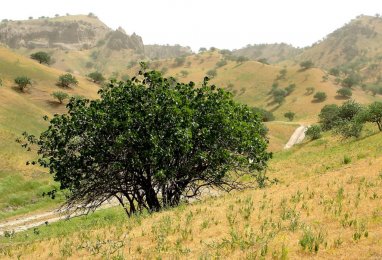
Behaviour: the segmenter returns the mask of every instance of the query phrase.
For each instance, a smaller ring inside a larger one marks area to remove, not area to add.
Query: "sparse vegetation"
[[[311,140],[315,140],[321,138],[322,134],[322,130],[320,125],[313,125],[309,127],[308,128],[306,132],[306,134]]]
[[[105,78],[101,72],[95,71],[96,72],[91,72],[88,76],[93,82],[99,84],[105,81]]]
[[[311,60],[307,60],[302,62],[301,61],[300,66],[302,70],[306,70],[311,68],[315,65],[314,64]]]
[[[31,54],[31,58],[38,61],[41,65],[43,63],[46,64],[50,64],[51,62],[51,57],[48,53],[40,51],[41,52],[38,52]]]
[[[340,89],[337,92],[338,95],[343,98],[350,98],[352,95],[352,90],[350,88],[346,88],[344,87]]]
[[[53,98],[57,99],[60,104],[62,104],[64,100],[69,98],[69,95],[67,93],[60,91],[56,91],[58,92],[53,92],[52,95]]]
[[[14,81],[16,83],[20,90],[21,91],[23,92],[28,85],[31,86],[32,84],[32,82],[30,78],[26,76],[19,76],[15,78]]]
[[[316,102],[322,102],[326,100],[327,96],[325,92],[316,92],[313,97]]]
[[[66,74],[62,74],[64,75],[59,76],[58,83],[56,83],[60,86],[65,87],[67,88],[72,86],[76,86],[78,85],[78,81],[72,74],[68,73]]]
[[[288,113],[287,111],[284,115],[284,117],[288,119],[289,121],[293,121],[294,117],[295,117],[295,113],[290,111]]]

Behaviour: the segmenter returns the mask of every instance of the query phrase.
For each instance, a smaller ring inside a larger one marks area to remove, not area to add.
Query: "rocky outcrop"
[[[113,31],[96,18],[90,18],[85,16],[62,17],[47,19],[42,19],[23,21],[6,21],[0,23],[0,42],[5,44],[11,48],[17,49],[23,47],[31,49],[36,48],[56,48],[72,50],[77,50],[88,49],[96,46],[101,42],[108,42],[107,46],[111,49],[115,50],[126,49],[133,49],[139,52],[143,53],[144,47],[141,37],[135,34],[128,36],[122,28]]]
[[[105,37],[105,36],[110,30],[108,27],[100,25],[100,23],[92,23],[80,20],[57,21],[48,19],[39,19],[39,20],[4,22],[0,23],[0,42],[4,43],[11,48],[18,48],[22,47],[29,48],[49,48],[76,49],[89,48],[96,45],[99,40]]]
[[[125,31],[120,27],[115,31],[111,32],[110,32],[107,37],[107,47],[113,50],[120,51],[118,50],[127,49],[133,49],[139,53],[143,53],[144,51],[144,47],[143,42],[141,37],[134,33],[131,36],[127,35]]]

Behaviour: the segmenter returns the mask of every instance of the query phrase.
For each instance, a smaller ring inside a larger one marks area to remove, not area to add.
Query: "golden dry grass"
[[[382,184],[381,134],[377,133],[356,141],[352,140],[339,142],[335,137],[325,135],[323,139],[305,143],[289,151],[278,153],[270,165],[269,178],[279,178],[279,182],[264,189],[255,189],[202,199],[202,201],[152,214],[139,216],[128,219],[124,218],[120,210],[113,213],[100,214],[97,218],[88,217],[42,227],[37,231],[18,234],[11,239],[2,239],[2,255],[5,259],[19,257],[23,258],[52,259],[157,259],[213,259],[217,258],[232,259],[250,259],[261,258],[294,259],[310,258],[325,259],[378,259],[382,257],[382,196],[381,192]],[[351,158],[351,162],[346,165],[343,161],[344,154]]]

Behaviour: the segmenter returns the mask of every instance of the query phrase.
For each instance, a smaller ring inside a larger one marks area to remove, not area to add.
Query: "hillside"
[[[248,58],[252,60],[262,60],[267,62],[271,64],[279,63],[279,62],[287,60],[292,59],[303,51],[301,49],[293,47],[294,46],[283,43],[277,44],[256,44],[250,45],[250,44],[245,47],[233,51],[233,55],[238,56],[243,56]]]
[[[277,178],[278,182],[263,189],[255,189],[221,195],[152,214],[143,214],[127,219],[120,208],[105,210],[91,215],[49,225],[1,239],[2,249],[2,258],[10,259],[16,256],[23,258],[112,258],[116,259],[133,258],[186,258],[190,259],[205,258],[259,258],[300,259],[305,258],[336,259],[340,258],[353,259],[382,257],[382,248],[380,238],[382,234],[381,193],[382,184],[381,133],[366,136],[359,140],[340,141],[328,135],[319,140],[304,143],[289,151],[277,153],[269,168],[268,174],[271,179]],[[344,156],[351,158],[349,162],[344,163]],[[376,128],[369,129],[375,133]]]
[[[328,69],[335,67],[342,67],[346,70],[352,70],[358,72],[370,82],[374,82],[380,80],[382,68],[381,62],[382,52],[382,17],[360,16],[347,24],[327,36],[327,37],[310,47],[305,49],[303,53],[296,57],[296,61],[312,60],[316,66],[322,67]]]
[[[46,127],[46,123],[41,117],[45,115],[51,116],[55,113],[61,113],[65,112],[65,106],[58,103],[51,96],[52,92],[61,90],[71,95],[79,95],[93,98],[97,97],[98,86],[91,83],[86,79],[78,77],[79,83],[78,87],[71,89],[63,89],[56,86],[57,79],[64,72],[45,66],[41,65],[34,61],[12,52],[8,49],[0,47],[0,76],[3,81],[3,85],[0,89],[0,157],[0,200],[0,219],[10,215],[24,213],[33,209],[49,206],[58,203],[41,197],[42,192],[51,188],[53,184],[51,177],[41,170],[41,168],[26,166],[25,162],[31,159],[32,153],[27,152],[23,149],[15,142],[16,138],[20,137],[23,131],[27,131],[33,134],[38,134]],[[25,93],[20,92],[13,82],[15,77],[24,75],[32,78],[32,86],[25,91]]]
[[[224,88],[235,94],[235,99],[248,105],[260,107],[273,112],[278,120],[286,120],[283,116],[285,112],[292,111],[296,113],[296,121],[313,122],[317,120],[317,116],[322,107],[326,104],[334,103],[339,104],[345,101],[337,96],[337,90],[341,87],[333,83],[335,78],[331,77],[326,81],[323,81],[323,76],[327,74],[322,70],[317,68],[301,71],[299,66],[291,66],[283,67],[275,65],[268,65],[255,61],[249,61],[240,63],[228,60],[226,56],[217,51],[209,51],[200,54],[188,56],[182,60],[181,64],[175,59],[160,60],[151,62],[149,67],[158,70],[164,71],[166,76],[175,76],[180,80],[185,82],[192,81],[200,84],[202,79],[212,71],[217,72],[211,81],[218,86]],[[295,84],[296,86],[293,92],[285,98],[285,102],[279,105],[273,102],[273,98],[270,93],[274,82],[278,83],[280,90],[291,84]],[[356,89],[353,92],[353,98],[361,103],[367,103],[377,99],[377,98],[360,90]],[[315,92],[322,91],[326,93],[328,97],[324,102],[313,102],[313,94],[308,94],[306,88],[313,87]],[[127,70],[127,74],[134,75],[139,69],[138,65]],[[286,71],[285,77],[277,79],[284,68]],[[218,64],[224,60],[223,66]]]

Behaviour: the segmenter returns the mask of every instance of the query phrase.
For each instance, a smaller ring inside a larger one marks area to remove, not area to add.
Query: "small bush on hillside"
[[[339,107],[335,104],[328,104],[330,105],[325,105],[321,110],[319,116],[319,122],[324,130],[329,130],[333,128],[338,124],[339,118]]]
[[[56,91],[58,92],[53,92],[52,95],[53,98],[57,99],[60,104],[62,104],[64,100],[69,98],[69,95],[67,93],[60,91]]]
[[[287,69],[285,68],[284,68],[279,71],[279,75],[277,76],[277,80],[281,80],[285,79],[287,73]]]
[[[307,128],[309,129],[306,130],[306,134],[311,140],[315,140],[321,138],[322,134],[322,130],[320,126],[321,125],[313,125]]]
[[[64,75],[59,76],[58,83],[56,83],[60,86],[68,88],[68,87],[72,86],[76,86],[78,85],[78,81],[72,74],[68,73],[66,74],[62,74]]]
[[[180,73],[182,77],[187,77],[189,73],[189,72],[185,70],[181,70],[183,71],[180,71]]]
[[[310,95],[314,93],[315,92],[315,88],[313,87],[307,87],[306,90],[306,95]]]
[[[225,66],[227,63],[228,62],[224,59],[221,60],[216,63],[216,67],[219,68]]]
[[[25,91],[23,90],[29,85],[31,86],[32,84],[31,79],[29,77],[25,76],[19,76],[15,78],[14,81],[18,86],[21,91]]]
[[[296,84],[291,84],[285,88],[286,94],[286,95],[290,95],[295,89],[296,88]]]
[[[265,58],[261,58],[257,60],[259,62],[266,65],[269,65],[269,63],[267,59]]]
[[[207,71],[206,75],[212,78],[217,76],[217,72],[216,69],[212,69],[212,70]]]
[[[105,78],[102,73],[101,73],[97,71],[90,73],[88,76],[93,82],[99,84],[105,81]]]
[[[199,53],[202,53],[207,51],[207,48],[203,47],[202,47],[200,48],[199,49]]]
[[[257,107],[253,107],[252,109],[255,113],[259,114],[262,119],[263,122],[266,122],[273,121],[275,118],[272,112],[266,110],[262,108]]]
[[[368,106],[365,119],[369,122],[376,123],[378,127],[379,131],[382,131],[382,102],[378,101],[377,101],[375,102],[374,102]]]
[[[337,76],[336,77],[340,75],[340,70],[337,68],[332,68],[331,70],[330,68],[329,74],[333,76]]]
[[[338,95],[343,98],[350,98],[352,95],[352,90],[349,88],[344,87],[340,89],[337,92]]]
[[[244,56],[240,56],[236,58],[236,62],[240,64],[241,64],[249,60],[250,59]]]
[[[349,164],[351,161],[351,157],[347,156],[349,155],[344,155],[343,162],[343,164]]]
[[[300,66],[302,70],[306,70],[311,68],[315,65],[314,64],[311,60],[306,60],[308,61],[304,61],[300,63]]]
[[[186,57],[182,56],[178,57],[176,57],[174,61],[174,65],[177,67],[184,65],[185,61],[186,61]]]
[[[287,111],[284,115],[284,117],[288,119],[289,121],[293,121],[294,117],[295,117],[295,113],[290,111],[288,113]]]
[[[327,96],[325,92],[315,92],[317,93],[313,96],[314,100],[314,101],[318,102],[322,102],[326,100]]]
[[[40,51],[40,52],[33,53],[30,57],[35,60],[37,60],[40,64],[44,63],[46,64],[50,64],[51,60],[51,56],[48,53]]]
[[[3,84],[3,82],[1,78],[0,79],[0,88]]]
[[[356,85],[359,85],[361,83],[361,79],[359,75],[353,74],[352,74],[348,76],[342,81],[341,85],[344,87],[350,88]]]
[[[284,89],[275,89],[273,92],[273,94],[274,102],[278,103],[280,105],[285,101],[285,97],[287,93]]]

